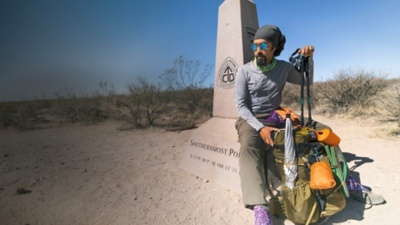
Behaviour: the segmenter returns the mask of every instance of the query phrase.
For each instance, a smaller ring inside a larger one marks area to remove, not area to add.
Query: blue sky
[[[150,82],[160,82],[158,77],[166,69],[172,67],[173,61],[181,55],[188,60],[199,60],[204,64],[215,64],[218,7],[222,4],[223,0],[60,0],[1,0],[0,5],[0,101],[33,99],[54,96],[54,92],[67,88],[77,91],[97,89],[99,81],[113,83],[118,93],[126,92],[128,84],[135,83],[137,76],[147,77]],[[274,24],[280,27],[287,39],[285,49],[279,58],[287,60],[290,54],[298,47],[310,44],[315,45],[315,80],[322,81],[329,79],[342,69],[365,70],[385,74],[390,78],[400,78],[400,65],[398,61],[400,33],[399,29],[400,15],[400,0],[340,0],[332,1],[310,0],[305,1],[283,0],[255,0],[260,25]],[[208,82],[213,83],[213,73]]]

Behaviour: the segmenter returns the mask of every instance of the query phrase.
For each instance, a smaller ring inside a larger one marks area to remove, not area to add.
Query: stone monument
[[[254,2],[250,0],[226,0],[219,6],[218,17],[218,23],[217,42],[215,75],[214,84],[213,117],[194,131],[188,145],[180,164],[180,167],[193,173],[201,177],[233,191],[241,194],[238,162],[239,156],[239,149],[238,136],[234,125],[237,118],[237,111],[234,102],[234,86],[235,78],[238,68],[252,59],[253,53],[250,47],[255,31],[259,28],[256,7]]]

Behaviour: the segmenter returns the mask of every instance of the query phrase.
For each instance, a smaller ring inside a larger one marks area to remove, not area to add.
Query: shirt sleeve
[[[248,88],[247,80],[245,75],[245,71],[243,69],[239,69],[239,70],[236,77],[234,94],[234,98],[236,106],[239,116],[249,123],[249,125],[258,131],[262,129],[264,126],[254,115],[249,107],[250,103],[249,104],[250,98]]]

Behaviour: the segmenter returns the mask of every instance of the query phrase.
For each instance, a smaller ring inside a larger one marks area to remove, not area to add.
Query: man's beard
[[[256,62],[258,66],[267,66],[267,59],[264,55],[260,54],[256,56]]]

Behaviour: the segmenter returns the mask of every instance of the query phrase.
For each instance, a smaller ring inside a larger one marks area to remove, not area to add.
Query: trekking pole
[[[294,52],[293,52],[289,59],[289,60],[294,66],[297,71],[299,71],[302,77],[301,87],[300,92],[300,104],[301,108],[300,125],[304,127],[304,106],[305,102],[304,95],[304,87],[307,86],[307,95],[308,117],[308,121],[306,125],[307,126],[311,126],[312,124],[311,105],[312,103],[310,85],[310,78],[309,73],[310,75],[309,62],[309,57],[305,57],[300,54],[299,53],[299,48]]]
[[[304,126],[304,88],[305,82],[304,71],[303,58],[300,54],[300,60],[301,66],[300,71],[302,78],[301,88],[300,93],[300,97],[301,113],[301,125]]]
[[[301,48],[299,48],[295,50],[290,57],[289,60],[294,66],[297,71],[301,74],[302,78],[300,93],[300,108],[301,106],[300,125],[303,126],[304,126],[304,88],[305,84],[304,69],[305,68],[304,63],[304,58],[298,53],[300,49]]]
[[[310,74],[309,67],[309,59],[310,58],[306,57],[304,59],[304,67],[305,77],[307,84],[307,97],[308,115],[308,121],[306,125],[307,126],[311,127],[312,125],[311,104],[312,105],[311,93],[310,86],[310,81],[309,72]]]

